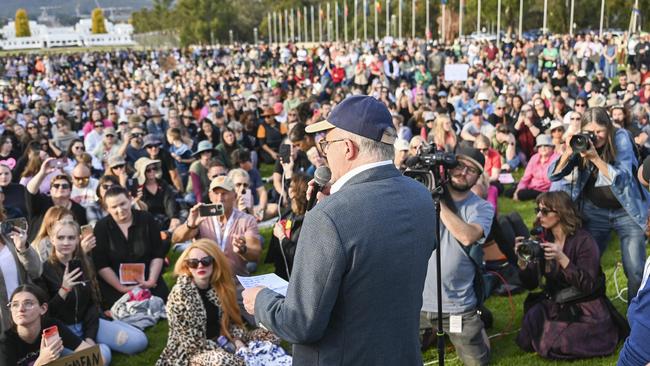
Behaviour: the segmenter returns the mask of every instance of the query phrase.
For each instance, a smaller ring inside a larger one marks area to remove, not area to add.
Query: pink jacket
[[[559,155],[556,151],[548,158],[546,162],[542,164],[540,161],[541,157],[539,153],[534,154],[530,159],[527,165],[523,176],[516,189],[530,189],[542,192],[546,192],[550,189],[551,183],[548,176],[548,168],[551,162],[555,160]]]

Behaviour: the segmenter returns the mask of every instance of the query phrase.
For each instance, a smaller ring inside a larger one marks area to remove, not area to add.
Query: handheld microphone
[[[322,166],[317,168],[314,174],[314,187],[308,200],[307,207],[307,212],[315,205],[316,201],[317,193],[321,191],[324,187],[331,179],[331,170],[326,166]]]

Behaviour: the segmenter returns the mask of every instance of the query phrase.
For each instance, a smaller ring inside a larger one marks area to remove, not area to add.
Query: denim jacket
[[[650,202],[648,192],[640,186],[637,180],[636,173],[638,162],[635,156],[631,140],[627,132],[622,129],[617,129],[614,138],[617,154],[615,161],[607,165],[609,178],[599,172],[595,183],[596,187],[610,186],[614,195],[625,210],[643,230],[645,230]],[[551,183],[550,191],[566,191],[575,202],[579,200],[590,173],[590,169],[581,169],[577,168],[580,159],[579,155],[575,155],[568,160],[565,167],[558,174],[553,174],[560,157],[550,164],[548,172]],[[570,178],[575,177],[575,179],[564,179],[568,174]],[[570,175],[575,169],[576,175]]]

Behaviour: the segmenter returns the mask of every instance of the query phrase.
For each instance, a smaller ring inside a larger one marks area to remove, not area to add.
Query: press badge
[[[460,315],[450,315],[449,326],[449,332],[452,333],[462,333],[462,316]]]

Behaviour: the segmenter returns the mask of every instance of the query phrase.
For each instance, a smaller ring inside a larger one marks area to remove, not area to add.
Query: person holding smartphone
[[[47,296],[42,289],[34,285],[27,284],[18,287],[13,292],[7,307],[10,309],[13,326],[4,332],[0,338],[0,365],[5,366],[13,365],[24,366],[42,366],[50,363],[58,359],[63,355],[64,349],[79,351],[92,346],[85,342],[68,330],[65,325],[57,320],[47,317],[48,309]]]
[[[258,262],[262,250],[256,217],[239,210],[236,204],[237,196],[236,187],[232,179],[225,176],[219,176],[213,179],[209,187],[209,199],[212,204],[223,206],[223,213],[216,216],[209,216],[201,215],[201,209],[206,205],[198,204],[191,208],[186,222],[174,231],[172,237],[172,243],[180,243],[196,238],[207,238],[215,241],[229,260],[233,275],[246,276],[250,275],[247,265],[248,262]],[[240,284],[237,289],[238,299],[240,295],[243,290]],[[244,315],[243,306],[240,299],[241,310]],[[248,316],[247,320],[252,322],[252,317]]]
[[[142,351],[146,348],[148,343],[146,335],[140,330],[126,323],[117,320],[109,321],[100,318],[100,295],[96,274],[88,258],[83,251],[81,245],[81,234],[78,224],[70,220],[56,222],[47,232],[53,247],[52,255],[43,263],[43,274],[41,278],[41,285],[47,292],[49,296],[49,313],[66,325],[73,333],[81,338],[90,345],[99,344],[106,366],[110,363],[112,350],[127,354],[134,354]]]

